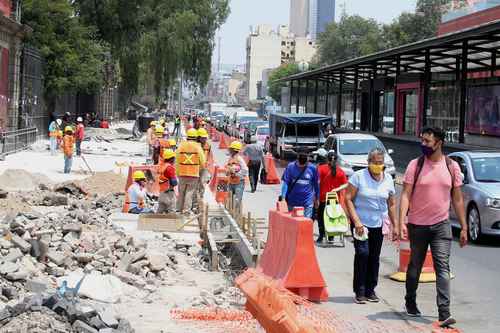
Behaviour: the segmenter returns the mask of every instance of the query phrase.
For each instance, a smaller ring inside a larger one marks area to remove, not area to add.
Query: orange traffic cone
[[[280,184],[280,179],[278,176],[275,164],[274,159],[270,153],[267,153],[265,157],[265,167],[267,174],[266,180],[266,184]]]
[[[398,271],[390,276],[391,279],[400,282],[406,282],[406,274],[410,260],[411,253],[409,240],[401,240],[399,243],[399,266]],[[425,283],[428,282],[436,282],[436,275],[433,264],[432,255],[430,249],[426,252],[426,256],[420,277],[419,278],[419,282]]]
[[[227,149],[228,147],[227,139],[225,134],[223,132],[221,136],[220,135],[219,149]]]

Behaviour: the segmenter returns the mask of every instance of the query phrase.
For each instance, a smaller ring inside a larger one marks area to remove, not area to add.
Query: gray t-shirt
[[[255,144],[250,144],[246,146],[244,152],[243,150],[243,155],[247,156],[250,161],[262,161],[264,155],[262,147],[260,144],[254,143]]]

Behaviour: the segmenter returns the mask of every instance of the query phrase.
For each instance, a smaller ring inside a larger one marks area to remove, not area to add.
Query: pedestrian
[[[179,178],[179,194],[177,204],[178,210],[183,214],[188,214],[192,213],[193,199],[194,194],[197,189],[200,176],[200,171],[205,162],[204,153],[200,145],[197,141],[197,132],[194,128],[187,131],[187,140],[180,143],[180,144],[176,151],[176,167]]]
[[[311,218],[313,217],[314,208],[317,208],[319,204],[319,186],[318,173],[316,167],[310,163],[308,153],[304,150],[298,151],[296,161],[289,163],[282,177],[282,181],[281,194],[279,198],[280,201],[285,200],[287,203],[289,211],[292,211],[294,207],[304,207],[304,216]]]
[[[77,120],[77,124],[75,133],[76,145],[76,154],[77,156],[81,156],[81,144],[84,138],[84,126],[82,117],[78,117]]]
[[[443,154],[442,150],[445,139],[445,133],[442,129],[429,127],[422,130],[421,135],[421,147],[423,155],[409,163],[404,176],[404,183],[400,201],[399,225],[401,229],[401,234],[404,239],[409,238],[411,253],[406,279],[406,289],[405,306],[408,316],[421,316],[416,301],[416,294],[420,275],[427,251],[430,245],[436,275],[437,303],[440,323],[444,327],[457,323],[450,313],[450,269],[449,264],[452,236],[452,230],[449,218],[449,208],[452,203],[461,226],[460,241],[460,246],[464,247],[467,243],[467,228],[463,196],[461,191],[462,181],[460,168],[458,164]],[[404,221],[407,216],[407,225]]]
[[[251,143],[244,148],[243,155],[248,158],[248,162],[249,178],[251,189],[251,193],[255,193],[257,188],[260,173],[261,165],[265,169],[264,154],[263,150],[262,145],[258,144],[256,138],[252,136],[250,141]]]
[[[106,119],[102,119],[100,123],[100,128],[105,129],[109,129],[109,123]]]
[[[58,144],[58,140],[60,129],[61,129],[62,121],[61,119],[55,119],[57,120],[51,122],[49,126],[49,139],[51,155],[53,155],[53,156],[57,154]]]
[[[66,126],[64,131],[64,135],[62,139],[62,148],[64,155],[64,173],[68,175],[71,171],[75,140],[73,128],[70,126]]]
[[[175,164],[175,153],[172,149],[167,149],[163,151],[162,159],[163,157],[164,162],[160,169],[159,175],[160,193],[158,201],[159,203],[157,211],[158,214],[169,213],[174,213],[176,209],[176,195],[174,189],[178,184],[176,173]]]
[[[337,156],[336,152],[332,150],[327,155],[327,164],[318,165],[319,189],[320,193],[319,200],[318,215],[317,213],[318,222],[319,236],[316,242],[319,244],[323,243],[325,235],[324,214],[326,203],[326,195],[330,192],[336,189],[340,199],[341,194],[339,191],[347,187],[348,179],[342,168],[337,166]]]
[[[135,171],[132,176],[133,182],[130,186],[127,191],[129,202],[129,209],[128,213],[133,214],[149,214],[154,212],[151,209],[146,207],[147,192],[145,187],[146,183],[146,177],[143,171]]]
[[[172,133],[172,136],[179,136],[180,131],[181,119],[179,115],[177,114],[174,121],[174,129]]]
[[[243,199],[243,195],[245,183],[245,179],[248,175],[248,168],[244,160],[240,154],[242,147],[241,142],[237,141],[233,141],[229,147],[229,152],[230,156],[226,164],[227,175],[229,176],[229,188],[233,201],[237,208],[241,210],[242,206],[241,205]]]
[[[357,171],[350,177],[346,195],[346,204],[349,216],[353,224],[354,246],[355,250],[354,263],[353,288],[355,295],[354,301],[358,304],[363,304],[367,302],[380,302],[375,291],[378,281],[380,262],[380,255],[384,237],[383,226],[389,223],[393,225],[393,240],[397,240],[399,232],[396,226],[396,201],[394,183],[391,175],[384,172],[385,166],[385,151],[379,148],[374,148],[368,154],[368,168]]]

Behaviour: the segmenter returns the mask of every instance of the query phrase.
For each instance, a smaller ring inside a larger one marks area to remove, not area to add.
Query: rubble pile
[[[50,186],[51,182],[49,178],[42,174],[33,173],[20,169],[9,169],[4,171],[0,176],[0,185],[2,190],[11,192],[16,191],[33,191],[39,188],[42,183],[46,187]]]

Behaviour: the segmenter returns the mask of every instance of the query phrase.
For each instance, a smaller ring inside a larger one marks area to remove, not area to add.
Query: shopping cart
[[[326,194],[326,204],[324,214],[325,233],[327,237],[328,243],[326,243],[330,246],[336,246],[335,242],[335,238],[338,237],[340,242],[340,247],[345,247],[345,237],[349,230],[349,221],[345,212],[342,206],[341,206],[338,193],[342,188],[340,188]]]

